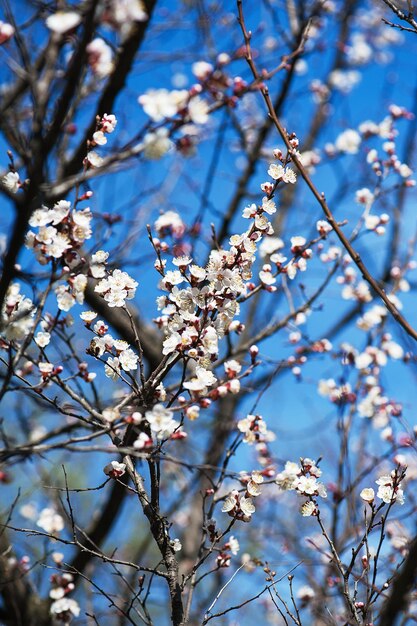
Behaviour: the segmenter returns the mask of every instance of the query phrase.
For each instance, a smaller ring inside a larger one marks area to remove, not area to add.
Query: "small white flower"
[[[371,488],[364,488],[360,493],[360,497],[366,502],[370,503],[374,501],[375,495],[375,491]]]
[[[261,490],[259,484],[252,480],[250,480],[247,485],[246,488],[247,488],[247,492],[252,496],[256,497],[260,495],[261,494]]]
[[[272,163],[269,167],[268,171],[268,175],[275,180],[278,180],[282,178],[284,173],[284,168],[283,166],[278,164]]]
[[[236,495],[239,493],[237,491],[233,491],[225,500],[222,507],[222,512],[230,512],[234,509],[235,509],[237,503],[236,499]]]
[[[162,121],[165,118],[173,117],[177,112],[177,99],[176,94],[181,92],[170,92],[166,89],[150,89],[144,94],[139,96],[138,101],[142,106],[144,111],[153,121],[158,122]],[[183,94],[187,94],[186,90]]]
[[[118,358],[109,357],[106,364],[104,368],[105,374],[107,377],[112,379],[113,380],[117,380],[120,374],[120,363]]]
[[[366,205],[367,206],[371,206],[374,200],[374,194],[367,188],[362,188],[358,190],[357,190],[355,195],[355,199],[357,203]]]
[[[307,242],[305,238],[301,236],[295,236],[290,239],[292,249],[301,248],[305,246]]]
[[[239,501],[240,508],[243,514],[246,516],[250,517],[255,511],[255,507],[252,502],[251,498],[240,497],[240,503]]]
[[[47,17],[45,22],[47,27],[54,32],[58,34],[63,34],[76,27],[81,21],[81,17],[78,13],[74,12],[69,12],[59,11]]]
[[[126,465],[124,463],[120,463],[116,461],[112,461],[103,468],[104,473],[108,476],[109,476],[113,478],[117,478],[125,474],[126,469]]]
[[[56,615],[62,622],[69,623],[72,619],[72,617],[78,617],[80,613],[80,608],[78,604],[75,600],[64,597],[52,603],[50,610],[51,615]]]
[[[277,208],[275,202],[271,199],[266,198],[268,197],[264,197],[262,200],[262,209],[267,213],[270,215],[276,213]]]
[[[173,432],[179,425],[173,418],[174,413],[169,409],[165,408],[162,404],[158,403],[150,411],[146,411],[145,417],[149,424],[152,432],[160,439],[173,433]]]
[[[111,423],[118,419],[119,419],[120,415],[119,411],[116,409],[112,407],[108,407],[103,410],[102,413],[103,418],[108,422]]]
[[[123,370],[128,371],[135,370],[137,369],[138,357],[133,351],[132,349],[128,348],[120,353],[119,358],[119,362]]]
[[[306,602],[310,600],[315,597],[315,593],[313,589],[309,586],[305,585],[301,587],[297,593],[297,599],[298,597],[301,601]]]
[[[261,484],[264,482],[264,478],[260,472],[256,470],[252,472],[251,476],[251,480],[257,484]]]
[[[210,76],[214,69],[212,65],[205,61],[201,61],[193,63],[192,68],[192,72],[198,80],[202,81],[206,80],[208,76]]]
[[[292,169],[287,167],[284,172],[282,178],[283,181],[287,183],[294,184],[295,184],[296,180],[296,174]]]
[[[93,168],[97,168],[101,166],[103,162],[103,158],[96,152],[92,150],[87,153],[86,161],[89,166]]]
[[[179,539],[177,538],[176,538],[172,540],[171,545],[174,551],[177,552],[181,550],[182,549],[182,545]]]
[[[343,152],[347,154],[355,154],[358,152],[361,141],[361,138],[358,132],[352,129],[347,129],[340,134],[337,138],[335,144],[338,151]]]
[[[302,516],[306,516],[305,517],[314,515],[317,511],[317,507],[315,503],[312,501],[306,501],[301,507],[300,511]]]
[[[2,21],[0,21],[0,45],[10,40],[13,36],[15,32],[15,31],[14,27],[10,24]]]
[[[6,189],[12,193],[16,194],[20,186],[20,181],[19,174],[16,172],[9,172],[2,178],[2,182]]]
[[[97,313],[92,311],[85,311],[80,314],[80,318],[87,324],[91,324],[97,316]]]
[[[135,449],[140,450],[142,450],[153,446],[153,444],[152,440],[146,433],[142,432],[141,432],[138,437],[135,441],[133,445]]]
[[[318,220],[316,224],[317,231],[322,235],[326,235],[328,233],[333,229],[332,227],[327,221],[323,220]]]
[[[143,142],[143,153],[146,158],[150,160],[158,160],[172,149],[174,145],[168,135],[168,129],[164,128],[160,128],[155,131],[147,133],[144,137]]]
[[[65,593],[65,591],[63,587],[58,587],[50,590],[49,595],[50,598],[54,600],[57,600],[64,597]]]
[[[188,114],[191,121],[195,124],[203,124],[207,123],[208,119],[209,107],[207,102],[198,96],[194,96],[196,97],[191,98],[188,104]]]
[[[195,391],[205,393],[207,387],[211,387],[218,381],[211,371],[207,370],[203,367],[197,366],[196,369],[196,377],[191,380],[191,381],[184,383],[183,387],[191,391]]]
[[[55,510],[51,508],[46,508],[41,511],[39,518],[36,523],[42,529],[51,534],[58,533],[63,530],[64,526],[64,521],[62,517]]]
[[[76,302],[75,298],[70,294],[65,285],[60,285],[54,289],[57,297],[57,304],[59,309],[65,311],[69,311]]]
[[[39,331],[34,338],[35,341],[38,346],[42,348],[46,347],[49,344],[51,336],[50,334],[51,333]]]
[[[103,131],[96,131],[93,135],[93,141],[98,145],[104,145],[107,143],[107,139]]]
[[[317,491],[318,484],[316,478],[304,476],[300,476],[296,483],[296,489],[302,493],[308,495],[314,495]]]
[[[227,543],[229,547],[230,552],[234,555],[236,555],[239,551],[240,547],[239,542],[233,535],[231,535]]]

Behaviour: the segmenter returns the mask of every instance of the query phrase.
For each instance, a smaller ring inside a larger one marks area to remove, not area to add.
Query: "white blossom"
[[[6,189],[10,192],[16,194],[20,186],[20,181],[19,174],[16,172],[11,172],[11,171],[2,177],[2,182]]]
[[[360,497],[366,502],[370,503],[374,501],[375,495],[375,491],[371,488],[364,488],[360,493]]]
[[[37,345],[42,348],[46,347],[49,344],[51,336],[50,333],[40,331],[35,335],[34,340]]]
[[[361,138],[358,132],[352,129],[347,129],[340,134],[337,138],[335,144],[338,151],[343,152],[347,154],[355,154],[358,152],[361,141]]]
[[[58,514],[54,509],[50,508],[44,508],[41,512],[36,524],[46,532],[51,534],[58,533],[64,529],[64,521],[61,515]]]
[[[126,468],[126,464],[115,461],[112,461],[103,468],[104,473],[108,476],[115,478],[117,478],[125,474]]]
[[[242,512],[245,516],[250,517],[255,511],[256,510],[251,498],[249,498],[241,497],[239,503],[240,508]]]
[[[133,351],[133,350],[129,348],[122,351],[119,356],[119,363],[123,370],[128,371],[135,370],[137,369],[138,357]]]
[[[169,139],[168,129],[164,128],[160,128],[155,131],[147,133],[144,137],[143,142],[143,152],[145,157],[150,160],[158,160],[172,149],[174,145],[170,138]]]
[[[80,24],[81,20],[81,16],[77,13],[72,11],[67,12],[59,11],[49,16],[48,16],[45,22],[47,27],[52,31],[58,34],[63,34],[74,28]]]
[[[174,412],[166,408],[161,404],[156,404],[151,410],[145,412],[145,417],[150,426],[152,432],[160,439],[170,435],[179,425],[173,418]]]
[[[73,617],[78,617],[80,613],[80,608],[78,604],[75,600],[65,597],[64,598],[57,600],[51,604],[50,611],[51,615],[57,616],[60,620],[69,623]]]

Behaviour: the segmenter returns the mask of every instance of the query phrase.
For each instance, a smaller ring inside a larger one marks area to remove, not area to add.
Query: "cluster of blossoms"
[[[389,108],[389,114],[379,123],[371,121],[365,121],[359,125],[358,130],[352,129],[346,129],[337,138],[335,144],[326,144],[325,149],[328,155],[332,155],[336,153],[353,154],[357,153],[363,141],[375,137],[382,139],[382,150],[385,155],[380,155],[375,148],[368,150],[367,161],[379,179],[385,179],[392,172],[398,174],[405,182],[405,186],[415,186],[415,181],[411,179],[412,171],[410,167],[399,159],[396,153],[395,139],[398,133],[395,124],[398,119],[410,119],[414,116],[404,108],[393,104]],[[373,230],[378,234],[384,234],[384,226],[389,218],[384,214],[380,216],[369,216],[369,210],[375,198],[373,193],[367,187],[357,191],[356,199],[360,204],[364,204],[366,208],[365,219],[366,228]]]
[[[174,412],[160,403],[156,403],[151,410],[146,410],[144,416],[138,412],[134,414],[133,418],[135,425],[143,424],[148,432],[142,432],[134,443],[134,447],[139,450],[149,447],[154,444],[152,442],[152,437],[159,441],[167,439],[179,439],[183,438],[187,435],[180,429],[180,423],[174,419]]]
[[[115,129],[117,124],[117,120],[114,114],[104,114],[97,122],[97,128],[93,135],[91,145],[104,145],[107,143],[107,139],[106,135],[113,133]]]
[[[51,604],[50,611],[51,615],[60,623],[67,624],[71,622],[74,617],[78,617],[80,613],[80,607],[77,602],[73,599],[65,597],[55,601]]]
[[[158,255],[155,267],[162,277],[159,287],[168,293],[158,298],[157,303],[162,315],[155,320],[156,324],[164,330],[163,355],[180,355],[193,360],[196,365],[195,376],[184,384],[184,388],[189,390],[194,397],[207,394],[208,388],[213,387],[217,380],[208,367],[218,358],[218,341],[226,334],[234,330],[241,331],[243,327],[238,320],[233,320],[239,313],[239,298],[245,297],[252,274],[252,269],[258,244],[264,235],[270,235],[274,232],[267,216],[276,212],[275,204],[272,200],[274,185],[266,182],[262,187],[267,194],[260,206],[252,205],[243,211],[243,218],[254,220],[247,231],[240,235],[234,235],[230,237],[228,249],[211,250],[207,265],[202,267],[193,263],[191,257],[185,255],[174,257],[173,264],[176,269],[166,270],[166,260],[161,258],[161,241],[153,239],[153,243]],[[302,252],[303,242],[293,241],[293,252]],[[229,380],[228,391],[235,394],[239,389],[239,384],[234,384]],[[172,220],[162,223],[159,217],[158,232],[172,224]],[[260,278],[263,284],[272,283],[266,276],[267,272],[265,268]]]
[[[106,135],[110,134],[114,131],[117,124],[117,118],[112,114],[104,114],[101,118],[97,117],[96,129],[91,140],[88,144],[88,150],[87,155],[83,162],[86,169],[102,167],[103,159],[96,151],[92,149],[96,146],[101,146],[107,144],[107,139]]]
[[[318,393],[324,397],[328,397],[331,402],[338,405],[356,401],[356,394],[353,392],[350,384],[345,382],[338,385],[334,379],[330,378],[331,379],[320,379],[318,386]]]
[[[400,476],[398,470],[394,470],[388,475],[384,475],[375,481],[378,486],[376,497],[382,500],[385,504],[390,504],[394,502],[403,505],[405,501],[403,490],[401,487],[401,479],[405,476],[405,471]],[[375,491],[371,488],[366,488],[361,491],[360,496],[364,501],[373,504],[375,497]]]
[[[369,121],[363,122],[358,129],[364,139],[369,139],[373,137],[377,137],[383,141],[382,146],[382,150],[383,154],[378,153],[377,149],[373,148],[369,150],[366,160],[378,178],[385,179],[392,172],[397,174],[406,181],[406,186],[414,186],[415,182],[410,178],[412,174],[412,170],[406,163],[402,163],[396,153],[396,145],[395,140],[398,134],[396,127],[396,121],[400,119],[412,119],[413,115],[404,108],[392,104],[389,108],[389,115],[382,120],[379,124]]]
[[[178,147],[184,152],[190,152],[194,143],[197,132],[197,126],[206,124],[208,120],[209,108],[208,102],[199,96],[202,87],[197,85],[189,91],[185,90],[150,89],[146,93],[139,96],[138,100],[144,111],[153,121],[157,123],[167,119],[181,119],[182,134],[186,135],[179,140]],[[151,159],[159,159],[173,148],[174,144],[170,137],[169,128],[163,127],[147,133],[143,140],[143,151],[146,158]]]
[[[1,311],[0,322],[0,327],[3,337],[8,340],[14,340],[21,341],[29,334],[33,327],[34,322],[33,319],[35,312],[35,307],[32,301],[20,293],[20,285],[17,283],[12,283],[9,288]]]
[[[114,339],[108,332],[108,327],[102,320],[98,320],[92,325],[98,314],[90,311],[85,311],[79,315],[88,328],[93,331],[96,335],[91,341],[87,352],[97,358],[101,357],[105,354],[112,354],[108,358],[104,369],[106,376],[115,380],[119,377],[122,371],[127,372],[137,370],[138,364],[138,357],[127,342],[123,340]],[[110,302],[108,306],[117,306]]]
[[[237,425],[240,432],[244,433],[244,442],[250,445],[260,442],[270,442],[275,440],[275,434],[267,429],[267,425],[262,416],[249,414],[244,419],[239,420]]]
[[[363,391],[365,395],[357,404],[357,412],[360,417],[371,419],[375,428],[384,428],[389,422],[391,417],[397,417],[401,415],[402,411],[401,405],[385,396],[376,376],[369,375],[364,378],[363,383]],[[323,396],[328,397],[331,402],[338,405],[357,402],[357,394],[353,392],[349,383],[339,385],[332,379],[328,379],[319,381],[319,393]]]
[[[84,294],[87,284],[87,271],[94,278],[103,278],[95,288],[111,306],[123,306],[126,299],[134,297],[137,283],[121,270],[116,270],[106,277],[105,265],[109,254],[100,250],[93,255],[89,266],[80,254],[80,249],[87,240],[91,238],[92,232],[91,225],[92,213],[89,207],[80,210],[71,207],[71,203],[66,200],[60,200],[51,208],[44,206],[34,211],[29,221],[30,226],[38,230],[28,232],[26,238],[26,246],[35,252],[39,264],[58,263],[62,266],[62,277],[66,282],[55,287],[59,310],[68,311],[77,303],[81,305],[84,301]],[[107,141],[106,135],[114,131],[117,121],[114,115],[104,114],[97,122],[97,129],[89,146],[104,145]],[[86,167],[97,166],[101,158],[90,150],[86,159]],[[87,192],[77,199],[77,203],[91,198],[93,192]]]
[[[331,71],[326,83],[316,78],[311,81],[309,87],[316,103],[324,104],[329,100],[332,88],[344,94],[349,94],[362,80],[361,68],[371,62],[375,61],[381,64],[387,63],[391,58],[390,53],[385,49],[402,41],[402,37],[398,30],[383,28],[383,13],[378,6],[374,11],[365,10],[356,14],[351,22],[361,30],[352,32],[349,41],[343,48],[343,68],[338,68]],[[309,70],[306,60],[302,59],[297,62],[296,71],[305,73]],[[326,5],[326,12],[335,12],[335,5],[329,1]],[[317,33],[322,25],[319,21],[315,27]],[[318,34],[313,34],[315,38]]]
[[[383,141],[382,146],[383,155],[378,154],[377,149],[373,148],[368,151],[366,159],[378,178],[384,179],[392,172],[397,174],[405,180],[406,186],[415,186],[415,181],[410,178],[413,172],[406,163],[402,163],[396,153],[395,139],[398,134],[395,124],[398,119],[412,119],[413,115],[404,108],[397,105],[390,105],[389,114],[379,123],[372,121],[365,121],[359,125],[358,130],[348,129],[342,132],[337,138],[334,146],[330,144],[325,145],[327,153],[342,152],[346,154],[356,154],[363,140],[377,137]],[[357,191],[357,201],[369,206],[374,201],[374,195],[369,189],[365,188]]]
[[[63,598],[74,590],[73,577],[70,573],[63,573],[61,574],[55,574],[51,576],[51,582],[52,588],[49,593],[49,597],[54,600],[58,600]],[[59,553],[53,553],[54,562],[59,566],[63,555]]]
[[[92,214],[89,208],[78,210],[72,209],[69,201],[61,200],[55,204],[53,208],[42,207],[34,212],[29,221],[30,226],[37,228],[37,232],[29,231],[26,237],[26,246],[35,252],[38,262],[44,265],[55,260],[60,260],[63,267],[63,273],[66,277],[66,284],[60,284],[55,289],[59,309],[67,311],[77,302],[82,305],[84,298],[84,293],[87,283],[87,275],[77,272],[82,261],[78,252],[83,243],[91,237],[91,226]]]
[[[244,442],[250,445],[254,445],[257,456],[257,460],[260,465],[264,467],[263,473],[269,476],[273,476],[275,472],[268,444],[275,440],[276,436],[273,432],[267,429],[267,425],[262,416],[248,414],[246,417],[238,421],[237,426],[240,432],[244,434]]]
[[[182,429],[180,423],[174,419],[174,411],[164,407],[163,403],[157,403],[150,409],[144,412],[144,416],[139,410],[124,418],[124,423],[136,426],[140,432],[133,444],[134,448],[139,451],[149,450],[154,447],[154,440],[160,442],[168,439],[173,440],[184,439],[187,435]],[[114,461],[103,467],[104,473],[111,478],[119,478],[126,472],[126,464]],[[161,383],[155,392],[155,396],[165,401],[166,394]],[[119,414],[115,415],[113,410],[103,411],[103,416],[110,421],[121,416]]]
[[[140,22],[148,19],[144,4],[141,0],[109,0],[106,4],[105,9],[100,16],[103,23],[121,32],[122,35],[129,30],[131,23],[136,21]],[[77,11],[68,11],[60,10],[48,16],[45,21],[46,26],[54,33],[58,36],[66,35],[72,32],[82,22],[82,17]]]
[[[391,417],[399,417],[402,413],[402,405],[384,395],[382,387],[378,383],[378,379],[374,376],[367,376],[364,381],[364,387],[365,397],[358,403],[357,410],[360,417],[371,419],[375,428],[385,428],[389,423]],[[385,434],[381,434],[385,437]]]
[[[327,498],[327,493],[324,484],[317,480],[321,475],[321,471],[316,465],[315,461],[306,458],[300,460],[300,464],[288,461],[285,465],[284,470],[277,475],[276,482],[281,489],[286,491],[295,490],[301,496],[308,498],[301,507],[300,511],[303,516],[317,515],[319,510],[316,497]]]
[[[134,298],[138,283],[125,272],[115,268],[107,277],[102,279],[95,287],[95,291],[103,297],[109,307],[123,307],[126,301]]]
[[[229,516],[240,521],[249,522],[256,509],[251,498],[261,495],[260,485],[264,479],[262,474],[258,471],[253,471],[251,475],[247,480],[242,479],[246,484],[246,490],[242,496],[237,490],[233,490],[225,500],[222,507],[222,512],[228,513]]]
[[[70,201],[61,200],[55,204],[53,208],[43,207],[34,211],[29,220],[30,227],[38,228],[37,232],[28,231],[26,238],[27,247],[34,250],[39,263],[45,265],[52,259],[60,259],[64,257],[66,262],[74,263],[73,251],[79,248],[92,234],[91,226],[92,214],[90,208],[79,210],[72,210]],[[67,260],[64,256],[71,251]]]
[[[113,52],[110,46],[102,38],[98,37],[91,41],[86,48],[88,63],[94,75],[99,79],[104,78],[112,73],[114,69],[113,56]]]
[[[154,122],[158,122],[180,115],[184,117],[186,121],[190,121],[196,124],[205,124],[208,119],[208,103],[197,95],[189,92],[188,90],[175,90],[169,91],[164,88],[160,89],[150,89],[144,94],[140,96],[138,100],[145,112]]]
[[[105,9],[102,16],[102,21],[116,30],[121,32],[123,36],[125,32],[129,32],[132,22],[143,22],[148,20],[148,16],[144,2],[141,0],[109,0],[105,5]]]
[[[352,260],[345,255],[344,259],[344,268],[343,275],[337,277],[337,283],[344,285],[341,295],[344,300],[353,300],[362,304],[372,302],[372,297],[368,283],[364,280],[358,280],[358,274],[355,268],[351,266]]]
[[[240,79],[234,81],[225,73],[224,68],[231,60],[227,54],[222,53],[218,55],[216,65],[201,61],[193,64],[192,71],[198,82],[187,89],[180,89],[168,90],[164,88],[156,89],[150,89],[145,93],[139,96],[138,101],[147,115],[156,123],[164,121],[175,122],[172,130],[178,131],[178,137],[175,142],[177,150],[187,156],[194,153],[194,147],[200,133],[200,127],[208,122],[210,110],[209,101],[200,97],[203,91],[215,102],[223,101],[230,106],[234,106],[238,95],[247,85]],[[159,159],[174,147],[174,142],[171,138],[172,133],[164,127],[148,132],[144,137],[142,146],[145,157],[152,159]],[[233,86],[233,91],[231,95],[224,92]],[[182,83],[182,87],[184,77],[179,77]]]
[[[318,387],[319,394],[328,398],[333,403],[338,404],[353,403],[357,402],[356,410],[360,417],[371,419],[375,428],[385,428],[389,423],[391,417],[399,417],[402,413],[402,407],[399,403],[384,395],[380,380],[381,372],[390,360],[399,360],[405,357],[403,348],[392,340],[390,333],[378,334],[379,346],[368,345],[361,353],[349,344],[342,344],[342,361],[344,365],[354,366],[360,373],[360,388],[354,393],[348,381],[338,385],[334,379],[320,380]],[[381,320],[386,316],[382,315]]]
[[[383,337],[379,348],[375,346],[367,346],[363,352],[355,355],[355,364],[356,368],[363,370],[368,368],[374,364],[380,367],[386,366],[389,357],[390,358],[395,360],[402,359],[404,355],[404,350],[400,345],[392,340],[390,334],[385,334]]]

